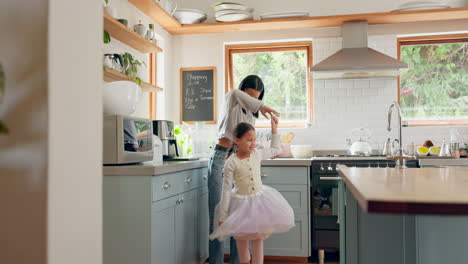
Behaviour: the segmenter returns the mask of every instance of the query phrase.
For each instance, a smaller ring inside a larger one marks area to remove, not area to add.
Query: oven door
[[[339,206],[338,186],[341,179],[338,174],[324,173],[315,173],[313,176],[313,182],[311,192],[311,201],[313,221],[312,220],[313,232],[313,249],[319,249],[338,250],[340,245],[339,242],[339,212],[340,204]]]

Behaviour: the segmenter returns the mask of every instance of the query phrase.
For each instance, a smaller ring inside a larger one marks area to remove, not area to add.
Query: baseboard
[[[283,256],[265,256],[264,259],[270,261],[282,262],[293,263],[306,263],[308,262],[308,258],[306,257],[301,257]],[[229,259],[230,255],[228,254],[224,254],[224,260],[225,262],[229,262]]]

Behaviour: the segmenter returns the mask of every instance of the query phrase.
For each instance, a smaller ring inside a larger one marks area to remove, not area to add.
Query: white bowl
[[[105,115],[130,115],[134,113],[139,102],[141,98],[142,93],[140,87],[136,83],[129,81],[117,81],[103,84],[103,106]]]
[[[199,10],[193,9],[177,9],[174,13],[174,17],[182,24],[194,24],[203,22],[207,17],[207,15],[203,12]]]
[[[313,155],[313,150],[312,145],[291,145],[291,152],[293,157],[296,158],[311,158]]]

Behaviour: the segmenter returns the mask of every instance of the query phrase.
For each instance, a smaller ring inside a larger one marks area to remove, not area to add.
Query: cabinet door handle
[[[163,185],[163,189],[165,189],[165,190],[171,187],[171,184],[167,182],[166,181]]]
[[[194,180],[190,177],[186,179],[186,183],[190,183]]]
[[[263,172],[261,173],[261,177],[267,177],[267,174]]]
[[[183,203],[184,201],[184,199],[182,197],[180,200],[180,203]]]
[[[180,204],[180,199],[179,199],[177,200],[176,201],[176,205]]]
[[[206,180],[207,180],[208,176],[203,176],[203,179]]]

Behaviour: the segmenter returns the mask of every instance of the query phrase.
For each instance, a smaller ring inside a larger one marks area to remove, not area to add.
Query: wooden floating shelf
[[[127,0],[151,18],[160,25],[167,30],[169,28],[177,27],[181,27],[181,24],[164,9],[157,3],[153,0]]]
[[[203,23],[199,24],[182,25],[157,4],[152,0],[127,0],[162,26],[171,34],[205,34],[214,33],[237,32],[259,31],[274,30],[297,29],[328,27],[339,27],[346,21],[363,20],[367,20],[370,25],[421,22],[440,21],[459,20],[468,19],[468,7],[458,8],[436,9],[407,11],[389,12],[326,16],[298,18],[289,18],[232,22]]]
[[[108,82],[118,81],[127,80],[133,81],[130,77],[122,73],[116,71],[112,69],[105,67],[104,68],[104,80]],[[155,85],[151,85],[151,84],[142,81],[140,86],[143,92],[162,92],[163,90],[162,88]]]
[[[143,53],[163,52],[163,50],[157,45],[147,40],[131,30],[126,26],[119,22],[108,14],[104,14],[104,29],[108,31],[111,36],[112,37],[130,46]]]

